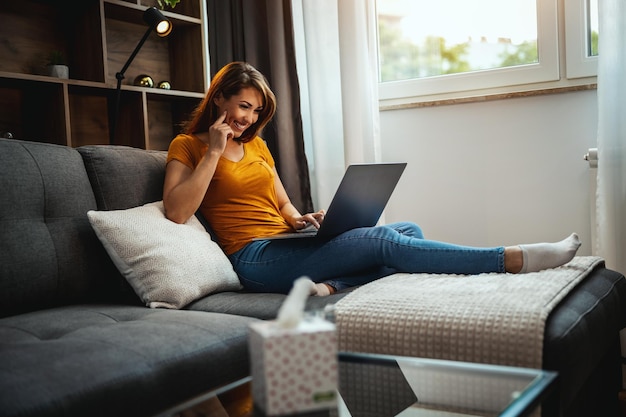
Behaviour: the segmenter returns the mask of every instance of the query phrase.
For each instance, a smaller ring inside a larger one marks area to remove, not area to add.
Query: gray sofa
[[[251,321],[274,316],[283,298],[277,294],[225,294],[212,300],[199,300],[195,308],[206,311],[150,309],[143,305],[116,269],[94,233],[86,216],[88,210],[125,209],[160,199],[164,172],[165,153],[114,147],[87,147],[79,149],[41,143],[0,139],[0,318],[0,416],[149,416],[219,386],[248,375],[247,329]],[[310,309],[333,299],[311,298]]]
[[[88,146],[76,148],[25,141],[0,139],[0,416],[150,416],[249,374],[247,343],[248,324],[256,320],[274,318],[285,295],[223,292],[198,299],[181,310],[151,309],[144,306],[115,267],[91,227],[86,214],[89,210],[126,209],[162,199],[165,153],[117,146]],[[617,395],[621,382],[618,330],[626,326],[626,279],[618,273],[600,266],[553,311],[546,324],[543,367],[559,371],[561,381],[556,395],[543,408],[543,416],[578,416],[617,415]],[[340,300],[346,292],[327,297],[311,297],[306,308],[315,309]]]

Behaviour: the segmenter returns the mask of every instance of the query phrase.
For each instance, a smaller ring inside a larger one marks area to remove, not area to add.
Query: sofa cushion
[[[246,376],[249,372],[247,342],[248,326],[255,319],[212,313],[173,310],[149,309],[144,307],[101,305],[93,304],[59,308],[0,319],[0,414],[4,416],[149,416],[214,388]]]
[[[166,151],[152,151],[124,146],[102,145],[90,145],[77,148],[78,152],[82,155],[87,173],[93,189],[97,203],[98,210],[116,210],[136,207],[151,202],[161,200],[165,173]]]
[[[0,316],[73,302],[82,302],[93,297],[100,297],[113,291],[110,281],[106,279],[108,256],[101,246],[87,219],[86,212],[97,207],[81,156],[75,149],[66,146],[5,139],[0,139],[0,245]]]
[[[91,211],[87,213],[93,227],[113,261],[137,294],[148,307],[180,308],[201,297],[220,291],[238,290],[242,287],[230,262],[217,243],[213,241],[200,222],[193,216],[184,224],[176,224],[165,217],[162,200],[126,210]]]
[[[210,297],[205,297],[193,302],[184,308],[191,310],[214,312],[247,316],[267,320],[271,320],[276,318],[279,310],[287,296],[285,294],[271,293],[256,293],[241,291],[237,292],[223,292],[211,295]],[[334,304],[349,293],[355,289],[355,287],[351,287],[331,295],[322,297],[313,296],[307,298],[305,305],[305,311],[309,311],[324,310],[328,306]]]

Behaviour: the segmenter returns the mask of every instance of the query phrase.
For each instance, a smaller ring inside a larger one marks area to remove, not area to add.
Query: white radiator
[[[592,255],[597,255],[597,250],[598,246],[597,237],[596,214],[596,201],[597,179],[598,155],[597,148],[589,148],[587,153],[584,155],[584,159],[588,162],[590,170],[589,181],[590,222],[591,236],[591,245]]]

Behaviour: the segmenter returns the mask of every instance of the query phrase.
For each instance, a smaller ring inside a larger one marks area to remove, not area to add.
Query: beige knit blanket
[[[545,322],[552,309],[603,259],[589,256],[574,258],[570,263],[555,269],[520,275],[494,273],[477,275],[395,274],[364,285],[346,296],[335,305],[339,350],[354,351],[494,364],[533,368],[542,368],[542,352]]]

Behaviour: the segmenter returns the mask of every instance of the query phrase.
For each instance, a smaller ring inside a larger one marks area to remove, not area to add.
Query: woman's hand
[[[227,112],[224,112],[209,128],[208,143],[210,152],[217,152],[221,155],[224,151],[226,147],[227,140],[233,138],[234,134],[231,128],[225,121],[227,117]]]
[[[312,225],[318,229],[324,220],[325,212],[324,210],[320,210],[314,213],[308,213],[302,216],[300,213],[291,203],[276,169],[276,167],[274,167],[275,188],[280,208],[281,215],[292,228],[296,230],[300,230],[310,225]]]
[[[314,213],[308,213],[304,215],[295,217],[293,220],[292,226],[295,230],[299,230],[304,228],[311,224],[318,230],[324,219],[325,212],[324,210],[320,210]]]

